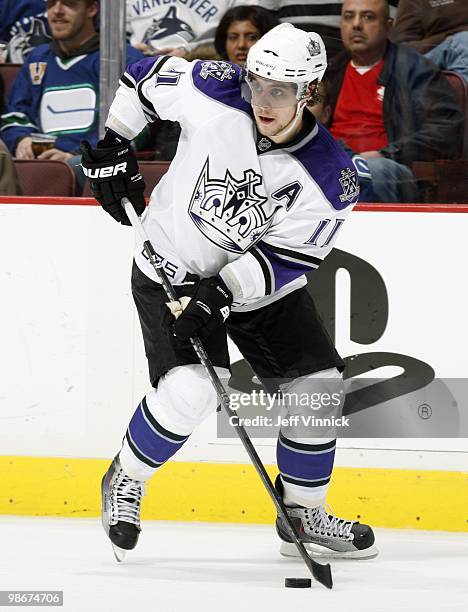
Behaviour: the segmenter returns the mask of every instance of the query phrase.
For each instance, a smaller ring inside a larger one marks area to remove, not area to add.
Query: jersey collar
[[[305,109],[303,125],[300,131],[293,140],[285,143],[278,144],[274,142],[269,138],[259,133],[255,124],[255,131],[257,154],[259,155],[276,150],[296,150],[302,147],[315,137],[318,132],[318,127],[315,119],[312,113]]]

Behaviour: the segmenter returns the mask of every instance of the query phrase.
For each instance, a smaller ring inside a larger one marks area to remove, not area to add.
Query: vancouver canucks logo
[[[205,80],[210,76],[220,81],[224,81],[226,79],[232,79],[232,77],[235,73],[235,71],[231,64],[226,62],[220,61],[206,61],[201,64],[200,76]]]
[[[9,60],[13,63],[23,63],[26,55],[33,48],[42,44],[48,43],[51,39],[47,32],[45,24],[41,17],[29,17],[23,19],[20,26],[18,23],[10,29],[12,36],[8,44]]]
[[[351,170],[349,167],[345,170],[341,170],[341,177],[339,180],[343,190],[343,194],[339,195],[341,203],[345,201],[351,202],[357,198],[359,194],[360,190],[359,184],[356,172]]]
[[[196,226],[207,238],[220,247],[226,250],[238,253],[244,253],[255,242],[261,238],[271,224],[273,213],[268,216],[264,208],[268,198],[257,192],[257,188],[262,185],[262,176],[251,169],[245,170],[241,179],[237,181],[227,169],[223,179],[210,178],[209,158],[207,158],[194,190],[189,207],[189,213]]]
[[[152,23],[144,33],[142,43],[149,44],[153,41],[160,40],[173,35],[177,34],[185,40],[189,42],[195,38],[195,34],[189,24],[177,18],[177,14],[176,7],[171,7],[167,13],[160,19],[153,19]]]

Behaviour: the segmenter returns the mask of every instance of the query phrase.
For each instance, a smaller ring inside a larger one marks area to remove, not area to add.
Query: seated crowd
[[[413,164],[438,160],[463,160],[465,125],[464,111],[442,71],[458,73],[462,89],[468,81],[468,13],[465,0],[312,0],[295,4],[281,0],[217,0],[194,8],[187,2],[156,3],[143,0],[127,0],[127,64],[152,55],[176,55],[190,60],[227,61],[243,66],[250,46],[281,21],[289,21],[305,30],[318,32],[327,44],[328,68],[315,100],[308,107],[352,156],[363,185],[361,201],[383,202],[421,202],[425,200]],[[79,155],[80,140],[88,140],[94,147],[98,139],[99,107],[99,2],[95,0],[31,0],[20,5],[9,0],[0,0],[0,62],[22,64],[8,94],[0,77],[0,195],[22,193],[13,160],[57,160],[69,164],[76,176],[77,195],[82,192],[84,182]],[[181,128],[174,122],[155,120],[132,142],[141,159],[170,161],[175,154]]]

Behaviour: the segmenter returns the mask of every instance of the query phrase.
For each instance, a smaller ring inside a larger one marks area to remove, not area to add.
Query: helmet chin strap
[[[297,128],[300,123],[302,119],[302,114],[303,110],[306,105],[308,98],[304,98],[298,102],[295,115],[291,121],[282,129],[275,135],[270,137],[270,139],[277,144],[280,144],[284,142],[288,139],[290,134]]]

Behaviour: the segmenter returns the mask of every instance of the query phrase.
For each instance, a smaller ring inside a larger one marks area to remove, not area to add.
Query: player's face
[[[226,42],[225,44],[226,54],[229,61],[239,65],[244,66],[247,57],[247,53],[250,48],[260,37],[260,31],[248,20],[243,21],[236,21],[232,22],[227,31]]]
[[[381,0],[344,0],[342,9],[341,22],[341,35],[344,46],[349,51],[352,56],[367,55],[385,50],[388,33],[392,25],[392,20],[387,17],[385,3]]]
[[[272,137],[277,134],[288,125],[295,118],[297,107],[297,100],[296,96],[297,88],[296,84],[274,81],[253,75],[249,77],[248,81],[251,92],[251,102],[257,127],[260,133],[265,136]]]
[[[53,38],[60,41],[68,41],[75,38],[92,25],[92,20],[96,13],[96,8],[95,4],[89,5],[83,0],[47,0],[47,17]]]

